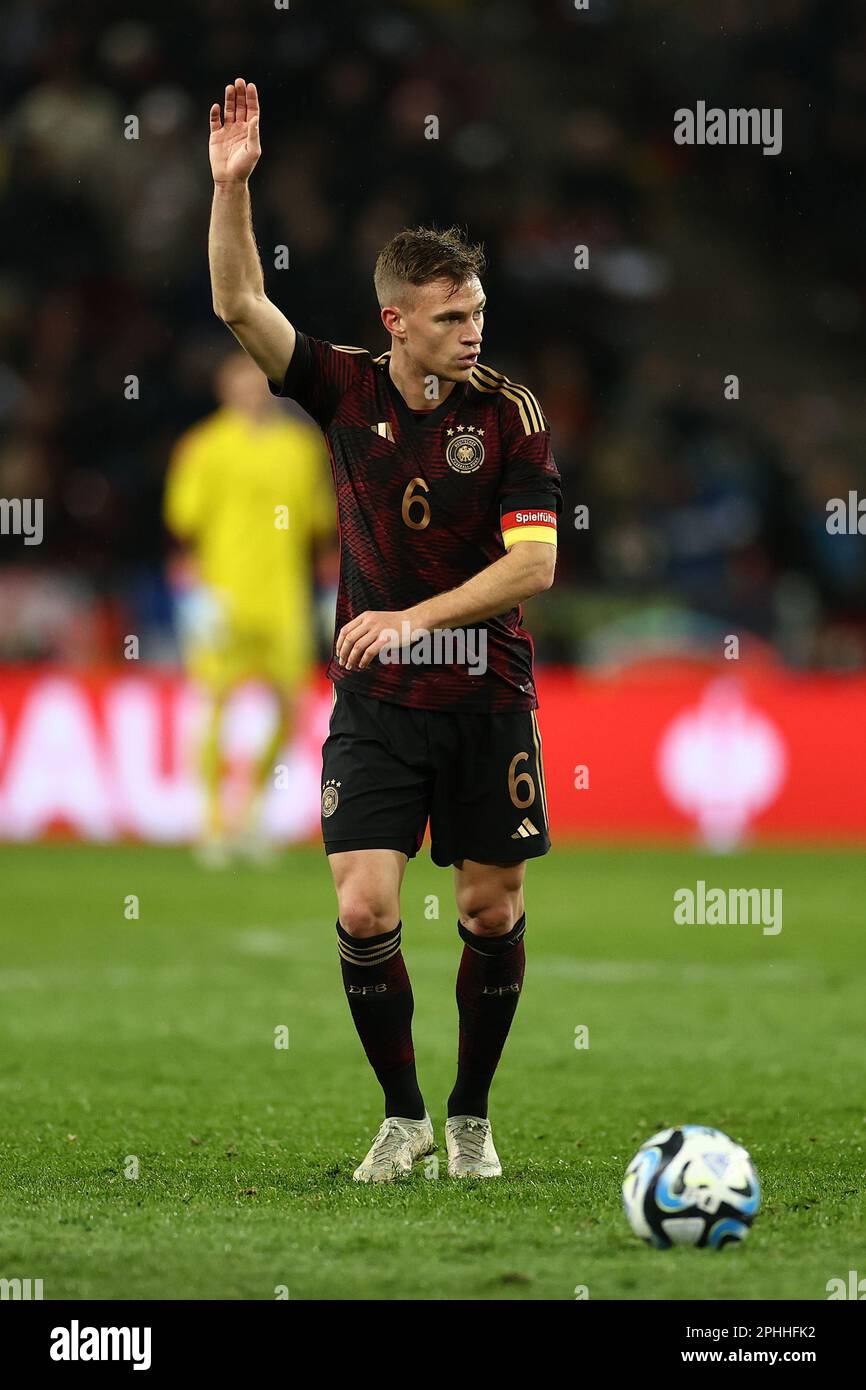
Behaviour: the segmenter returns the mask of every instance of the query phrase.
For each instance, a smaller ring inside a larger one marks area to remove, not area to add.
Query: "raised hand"
[[[225,88],[224,112],[221,120],[220,106],[215,102],[210,111],[209,157],[215,183],[243,183],[248,180],[261,154],[259,131],[259,101],[255,84],[239,78]]]

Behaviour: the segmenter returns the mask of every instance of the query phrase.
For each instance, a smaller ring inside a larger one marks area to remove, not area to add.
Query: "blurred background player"
[[[326,456],[318,430],[286,414],[270,393],[265,379],[243,351],[234,351],[221,362],[213,384],[220,408],[182,435],[171,457],[164,502],[165,524],[185,549],[174,563],[180,638],[187,670],[208,694],[208,711],[199,756],[207,807],[197,857],[214,868],[226,863],[234,849],[264,860],[268,853],[262,820],[266,790],[282,747],[293,731],[298,695],[310,675],[316,655],[313,583],[316,572],[324,583],[333,581],[336,562],[332,498]],[[233,810],[225,805],[224,717],[233,692],[250,680],[266,685],[273,694],[275,714],[272,732],[253,764],[243,798]]]

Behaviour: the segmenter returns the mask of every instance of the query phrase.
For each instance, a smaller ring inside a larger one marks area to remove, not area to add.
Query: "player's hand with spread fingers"
[[[257,90],[254,83],[248,83],[242,78],[237,78],[234,83],[226,86],[222,119],[219,104],[214,102],[210,111],[209,157],[215,184],[245,183],[249,178],[261,154],[259,127],[260,110]]]
[[[253,234],[249,179],[261,155],[259,131],[259,100],[255,84],[239,78],[226,87],[222,118],[218,103],[211,106],[209,152],[214,185],[208,248],[214,310],[273,384],[282,384],[298,339],[293,325],[266,295],[261,261]]]
[[[386,646],[404,641],[404,624],[410,621],[408,611],[370,611],[361,613],[341,629],[336,642],[337,662],[348,670],[366,668]]]

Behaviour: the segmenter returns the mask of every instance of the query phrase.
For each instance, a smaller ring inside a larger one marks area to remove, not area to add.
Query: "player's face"
[[[433,375],[443,380],[456,381],[467,379],[480,352],[484,319],[485,296],[479,279],[473,276],[454,292],[451,282],[443,279],[416,287],[411,309],[403,315],[406,348],[425,375]]]
[[[264,373],[244,354],[233,354],[219,369],[216,381],[216,394],[221,403],[255,417],[268,407],[272,400]]]

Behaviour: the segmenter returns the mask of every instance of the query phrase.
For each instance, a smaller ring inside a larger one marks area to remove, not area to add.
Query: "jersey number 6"
[[[429,524],[431,516],[429,503],[426,498],[415,491],[416,486],[425,492],[429,492],[429,486],[423,478],[415,477],[408,484],[403,495],[401,513],[403,521],[410,529],[419,530],[426,528]],[[412,517],[410,509],[416,506],[416,519]],[[419,518],[417,508],[421,508]]]

